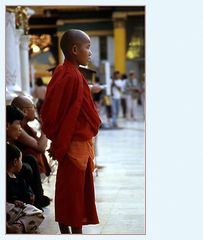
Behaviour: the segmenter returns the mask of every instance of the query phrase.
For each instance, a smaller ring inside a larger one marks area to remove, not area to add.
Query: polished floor
[[[119,126],[122,128],[100,130],[97,139],[97,149],[96,164],[99,168],[94,174],[96,202],[100,223],[97,225],[89,225],[83,227],[83,234],[145,234],[145,141],[144,139],[145,135],[144,122],[141,116],[138,121],[128,121],[121,118],[119,120]],[[55,177],[55,171],[54,171],[48,182],[46,178],[43,184],[46,195],[50,196],[53,200],[50,206],[44,208],[45,219],[39,229],[39,234],[60,234],[58,226],[54,219],[54,199]],[[55,164],[55,170],[58,167]]]

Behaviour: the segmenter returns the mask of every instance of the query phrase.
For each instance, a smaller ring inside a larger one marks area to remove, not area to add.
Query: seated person
[[[6,160],[7,180],[6,185],[7,195],[6,193],[7,199],[6,209],[7,211],[7,231],[11,233],[13,228],[14,233],[28,232],[35,232],[37,228],[43,220],[44,218],[42,214],[42,211],[31,205],[25,205],[28,204],[34,204],[35,196],[31,188],[25,181],[25,180],[18,175],[22,167],[22,154],[20,150],[14,145],[7,143],[6,148]],[[12,228],[12,224],[19,224],[18,225],[18,231],[16,232],[16,225]]]
[[[15,203],[15,200],[19,200],[25,203],[27,203],[34,204],[35,196],[31,188],[22,177],[18,175],[22,167],[22,154],[18,148],[14,145],[7,143],[6,150],[7,150],[7,154],[6,158],[7,162],[7,201],[11,203]]]
[[[11,105],[15,106],[21,110],[24,114],[24,118],[21,122],[22,132],[17,141],[16,140],[16,144],[22,152],[24,156],[29,155],[33,155],[37,160],[39,165],[40,173],[43,173],[47,175],[45,176],[50,176],[51,169],[49,165],[46,157],[44,153],[45,153],[46,148],[47,144],[47,139],[44,133],[42,131],[40,137],[37,137],[37,134],[35,130],[28,125],[28,122],[33,121],[35,118],[36,111],[33,103],[32,100],[27,97],[23,96],[19,96],[15,98],[14,98],[11,104]]]
[[[29,155],[27,156],[23,156],[23,165],[21,170],[19,174],[22,176],[31,187],[35,195],[35,206],[36,206],[41,209],[42,207],[46,207],[50,204],[50,200],[47,196],[43,195],[43,189],[42,187],[40,174],[38,164],[36,160],[33,156]],[[7,143],[12,143],[16,140],[17,140],[20,135],[22,131],[21,125],[20,123],[22,119],[23,121],[24,115],[19,109],[14,106],[12,106],[8,105],[7,107],[6,105],[6,125],[7,129],[6,132]]]

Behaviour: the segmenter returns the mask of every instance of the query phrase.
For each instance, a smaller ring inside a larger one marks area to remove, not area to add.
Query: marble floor
[[[97,225],[89,225],[83,227],[83,234],[145,234],[145,139],[145,125],[143,120],[135,121],[130,121],[119,119],[119,129],[112,129],[100,130],[97,140],[97,150],[96,163],[99,167],[98,171],[94,173],[95,190],[96,198],[96,202],[100,223]],[[55,170],[50,178],[49,182],[45,178],[43,185],[46,195],[50,196],[53,200],[50,206],[44,208],[45,219],[39,229],[39,234],[60,234],[58,226],[54,219],[54,198],[55,176]]]

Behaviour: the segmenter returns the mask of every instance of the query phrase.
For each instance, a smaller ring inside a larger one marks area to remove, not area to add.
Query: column
[[[114,40],[115,50],[114,54],[115,64],[115,70],[117,70],[121,72],[121,73],[125,73],[126,71],[126,33],[125,26],[126,14],[124,13],[115,12],[113,15],[114,23]]]
[[[23,34],[23,30],[21,29],[16,29],[16,39],[15,43],[16,49],[16,72],[17,70],[16,84],[18,87],[21,92],[22,90],[22,86],[21,71],[20,55],[20,39]]]
[[[28,94],[30,94],[30,84],[29,63],[29,44],[30,36],[28,35],[22,35],[20,39],[20,51],[21,69],[21,73],[22,85],[22,89],[23,93]]]
[[[91,43],[90,49],[92,53],[91,59],[91,63],[97,68],[99,68],[100,60],[100,53],[99,38],[98,36],[92,36],[90,37]]]
[[[114,67],[114,54],[115,56],[114,51],[114,40],[113,36],[108,36],[107,39],[107,59],[112,67],[113,65]]]
[[[104,75],[105,76],[103,76],[105,80],[106,90],[106,95],[110,96],[111,94],[111,83],[112,81],[110,76],[111,76],[110,68],[110,64],[109,61],[102,61],[102,67]]]
[[[12,98],[18,95],[21,91],[21,85],[22,87],[21,80],[20,65],[19,46],[19,42],[22,31],[20,30],[16,30],[15,25],[15,14],[13,13],[6,12],[6,17],[5,42],[5,66],[6,74],[5,72],[6,88],[6,99],[8,102],[12,100]]]

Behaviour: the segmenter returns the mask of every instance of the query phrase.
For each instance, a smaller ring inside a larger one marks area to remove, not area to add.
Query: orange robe
[[[59,163],[58,168],[56,181],[55,204],[55,220],[68,226],[79,227],[85,224],[97,224],[98,220],[95,203],[92,169],[93,152],[92,137],[96,136],[101,122],[92,99],[90,90],[86,80],[77,68],[65,58],[63,65],[59,65],[54,72],[54,74],[48,86],[44,103],[42,107],[41,115],[42,123],[42,130],[52,142],[52,151]]]

